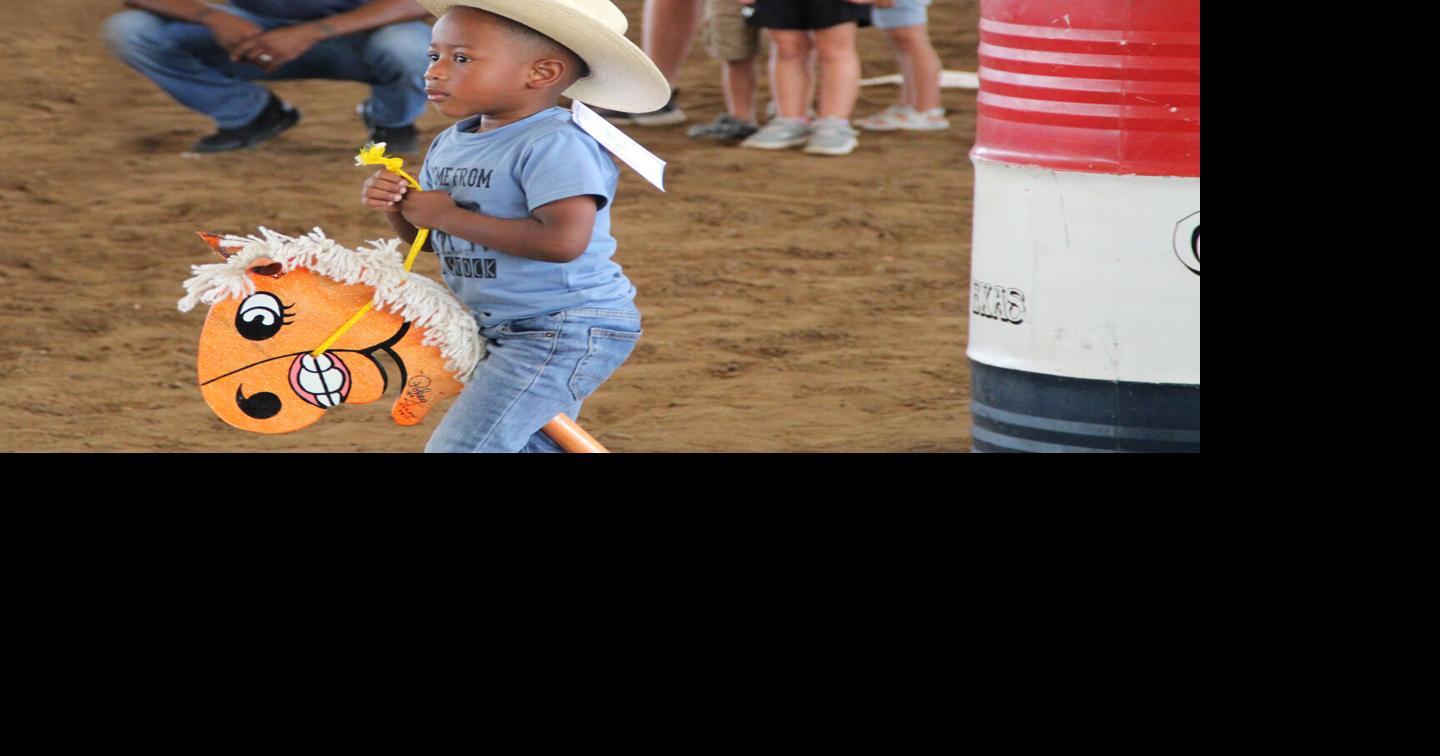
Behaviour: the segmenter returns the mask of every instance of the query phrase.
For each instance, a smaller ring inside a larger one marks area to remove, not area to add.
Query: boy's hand
[[[405,220],[418,228],[437,228],[445,216],[456,209],[456,205],[448,193],[443,191],[411,191],[406,194],[404,199],[400,204],[400,210]]]
[[[407,181],[383,168],[380,169],[365,182],[362,189],[362,203],[365,207],[387,213],[400,213],[401,209],[399,203],[411,189]]]

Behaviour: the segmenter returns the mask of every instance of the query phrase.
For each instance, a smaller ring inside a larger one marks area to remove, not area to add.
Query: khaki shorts
[[[724,61],[734,62],[752,59],[760,54],[760,29],[747,24],[742,12],[743,6],[736,0],[706,0],[706,22],[703,37],[706,48],[711,57]]]

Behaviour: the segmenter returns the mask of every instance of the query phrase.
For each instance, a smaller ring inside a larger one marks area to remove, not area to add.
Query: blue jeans
[[[596,390],[628,357],[642,333],[640,313],[636,310],[585,309],[581,308],[479,328],[487,343],[487,354],[477,367],[463,392],[450,408],[428,442],[425,452],[562,452],[540,429],[561,412],[577,420],[584,399]]]
[[[428,65],[429,27],[420,21],[401,23],[321,41],[297,58],[270,73],[253,64],[233,62],[205,25],[165,18],[143,10],[127,10],[108,17],[103,27],[104,38],[117,57],[149,78],[181,104],[214,119],[220,128],[238,128],[257,118],[269,101],[270,93],[253,80],[328,79],[369,83],[373,89],[366,114],[379,127],[398,127],[412,124],[428,105],[422,77]],[[301,22],[258,15],[229,5],[212,4],[213,8],[245,18],[266,30]]]

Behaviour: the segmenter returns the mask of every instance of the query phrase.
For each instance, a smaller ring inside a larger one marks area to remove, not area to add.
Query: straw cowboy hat
[[[598,107],[634,113],[651,112],[664,107],[672,94],[668,82],[648,56],[623,36],[629,24],[624,14],[609,0],[418,0],[425,9],[438,17],[455,6],[473,7],[511,19],[550,37],[575,53],[589,66],[591,74],[567,89],[564,95]]]

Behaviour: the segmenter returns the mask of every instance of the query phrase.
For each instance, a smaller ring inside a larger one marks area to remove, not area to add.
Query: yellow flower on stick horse
[[[391,157],[386,155],[386,142],[367,144],[359,153],[356,158],[356,164],[361,167],[370,166],[382,166],[404,178],[416,188],[420,188],[418,182],[403,170],[403,159],[398,157]]]

